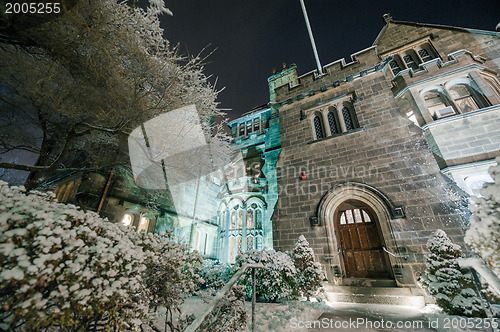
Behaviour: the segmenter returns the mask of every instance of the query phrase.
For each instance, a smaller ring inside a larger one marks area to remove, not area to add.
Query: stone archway
[[[342,211],[342,206],[349,202],[357,202],[357,204],[367,207],[372,215],[372,218],[376,220],[376,229],[382,245],[390,251],[395,251],[395,242],[390,222],[394,209],[389,200],[381,193],[374,188],[364,184],[352,182],[348,182],[338,185],[329,190],[324,196],[321,201],[318,208],[318,216],[321,224],[325,229],[328,241],[328,248],[329,256],[336,258],[329,260],[326,267],[328,271],[333,267],[340,268],[339,274],[335,278],[336,282],[344,278],[349,277],[344,260],[345,256],[339,236],[340,231],[338,229],[340,217],[339,211]],[[383,259],[387,266],[387,270],[389,278],[394,278],[393,268],[398,262],[383,252]]]

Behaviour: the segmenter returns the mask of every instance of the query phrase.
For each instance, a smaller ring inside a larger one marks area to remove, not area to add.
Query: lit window
[[[144,216],[140,218],[140,220],[137,232],[139,232],[143,231],[147,232],[150,220],[148,217]]]
[[[234,230],[236,227],[236,212],[233,211],[231,214],[231,216],[230,229]]]
[[[207,255],[208,254],[209,244],[209,235],[210,234],[206,233],[204,238],[203,255]]]
[[[371,222],[371,218],[369,216],[367,212],[361,209],[351,209],[341,212],[340,220],[340,224],[343,225],[350,224],[367,223]]]
[[[252,209],[248,209],[247,212],[247,229],[253,229],[254,227],[254,211]]]
[[[263,240],[261,236],[257,236],[256,245],[256,249],[260,251],[261,250],[263,249]]]
[[[235,260],[235,254],[234,256],[235,250],[235,239],[233,236],[229,238],[229,251],[228,255],[229,261],[230,264],[234,264]]]
[[[239,210],[237,220],[237,229],[242,229],[243,210]]]
[[[255,211],[256,227],[256,229],[262,229],[262,211],[259,209]]]
[[[238,236],[237,239],[237,255],[240,255],[242,252],[242,240],[241,236]]]
[[[252,236],[248,236],[247,239],[247,250],[252,250],[253,248],[253,238]]]
[[[129,226],[131,226],[133,221],[133,215],[129,213],[126,213],[123,217],[121,221],[122,224],[128,227]]]
[[[253,130],[254,132],[258,132],[260,129],[260,119],[255,119],[253,122]]]

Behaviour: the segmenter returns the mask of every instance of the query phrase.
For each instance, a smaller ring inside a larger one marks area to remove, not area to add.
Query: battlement
[[[377,47],[373,46],[351,55],[351,61],[347,63],[344,58],[335,61],[328,64],[323,67],[324,75],[319,75],[317,70],[311,71],[297,77],[297,80],[291,80],[275,87],[271,93],[274,93],[274,100],[270,101],[282,102],[297,95],[306,91],[319,90],[323,91],[330,85],[340,84],[342,82],[348,82],[355,78],[366,75],[368,71],[373,70],[380,62],[377,52]],[[267,80],[269,81],[277,75],[274,75]],[[298,73],[295,65],[293,68]],[[273,87],[270,84],[270,89]]]

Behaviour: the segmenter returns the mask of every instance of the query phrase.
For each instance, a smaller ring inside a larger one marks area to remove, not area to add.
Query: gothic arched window
[[[346,129],[346,131],[350,131],[355,129],[359,127],[358,126],[352,107],[349,103],[344,103],[342,107],[342,115]]]
[[[230,227],[230,229],[234,230],[235,228],[236,230],[236,213],[234,210],[231,214]]]
[[[255,210],[255,221],[256,225],[255,228],[258,229],[262,229],[262,211],[260,209],[256,209],[258,210]]]
[[[315,139],[320,139],[325,137],[324,132],[323,123],[320,115],[317,114],[313,116],[313,123],[314,129]]]
[[[248,209],[247,212],[247,229],[253,229],[254,227],[254,210],[250,209]]]
[[[240,209],[238,212],[237,219],[237,229],[242,229],[242,224],[243,214],[243,210]]]
[[[419,70],[419,61],[417,57],[415,52],[412,50],[408,50],[403,56],[403,60],[408,68],[410,68],[415,71]]]
[[[339,124],[337,113],[336,109],[332,109],[328,111],[327,116],[328,122],[330,129],[330,135],[335,135],[341,133],[341,130]]]
[[[235,237],[233,236],[232,235],[229,239],[229,245],[228,260],[230,264],[234,264],[235,258]]]
[[[252,250],[253,248],[253,238],[252,236],[248,236],[247,239],[247,250]]]
[[[123,217],[121,221],[122,224],[128,227],[132,225],[134,218],[133,214],[131,213],[126,213]]]
[[[142,216],[140,219],[137,231],[138,233],[142,231],[143,231],[147,232],[148,230],[149,225],[150,221],[150,218],[146,216]]]
[[[394,58],[389,64],[394,76],[396,76],[399,72],[403,70],[403,66],[401,65],[401,61],[399,56],[398,55],[394,55]]]

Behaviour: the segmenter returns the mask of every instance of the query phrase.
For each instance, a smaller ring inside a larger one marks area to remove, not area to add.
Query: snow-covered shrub
[[[245,263],[261,263],[265,267],[257,269],[256,276],[256,298],[261,300],[275,302],[292,297],[295,285],[296,271],[294,264],[290,257],[285,253],[273,250],[250,250],[243,253],[236,258],[236,262],[232,270],[237,272]],[[240,280],[247,288],[247,294],[252,297],[251,290],[252,280],[250,268]]]
[[[200,285],[201,288],[208,288],[212,289],[217,290],[223,287],[229,280],[232,276],[232,266],[229,264],[220,262],[215,260],[210,260],[208,259],[203,261],[199,274],[203,281]]]
[[[246,325],[247,319],[247,315],[244,304],[245,302],[245,286],[235,284],[208,315],[200,326],[196,331],[225,332],[231,332],[242,331]],[[194,321],[195,317],[193,314],[180,321],[180,332],[188,326]]]
[[[198,256],[186,254],[186,250],[167,238],[162,239],[157,235],[135,233],[120,224],[111,223],[92,212],[81,212],[76,206],[50,202],[50,195],[37,192],[25,193],[22,187],[8,187],[7,183],[0,181],[0,299],[2,307],[0,311],[0,330],[39,330],[51,326],[74,330],[90,330],[99,326],[111,329],[127,329],[138,330],[143,321],[147,320],[151,308],[157,305],[178,306],[183,293],[194,289],[193,268],[199,261]]]
[[[308,298],[318,290],[324,277],[322,272],[321,263],[314,261],[314,252],[305,237],[301,235],[295,245],[295,246],[289,253],[297,272],[295,279],[296,290],[300,292]]]
[[[496,275],[500,277],[500,165],[489,168],[490,174],[494,180],[494,183],[487,183],[481,191],[484,198],[473,197],[474,202],[469,207],[473,214],[470,219],[470,228],[467,230],[465,240],[490,266]],[[500,156],[495,160],[500,163]]]
[[[454,244],[443,230],[436,230],[430,237],[427,243],[427,247],[430,252],[427,256],[425,273],[420,280],[422,287],[435,299],[437,304],[448,314],[472,317],[485,317],[482,301],[475,292],[472,277],[467,270],[460,267],[458,261],[462,254],[462,251],[459,245]]]

